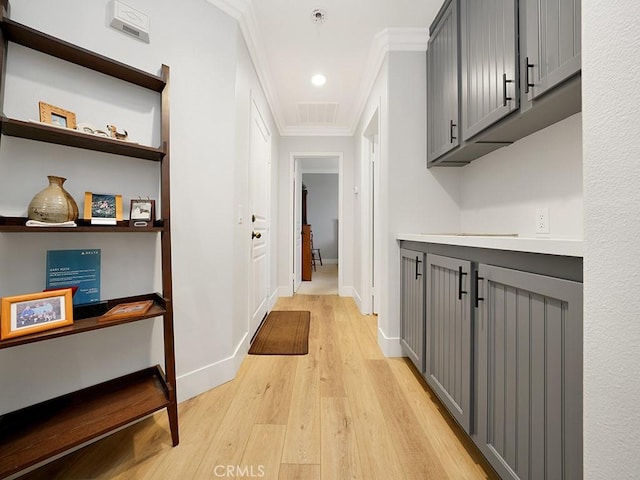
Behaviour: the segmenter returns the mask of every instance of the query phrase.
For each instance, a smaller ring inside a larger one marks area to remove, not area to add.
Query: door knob
[[[257,238],[261,238],[261,233],[253,231],[252,234],[252,239]]]

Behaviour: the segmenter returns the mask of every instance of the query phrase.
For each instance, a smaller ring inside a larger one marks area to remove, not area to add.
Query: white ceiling
[[[207,0],[238,20],[253,61],[273,112],[280,134],[285,135],[352,135],[386,52],[398,50],[425,51],[428,37],[428,27],[440,7],[442,0]],[[310,83],[311,75],[322,72],[327,78],[326,84],[319,89]],[[325,22],[318,24],[313,21],[312,12],[319,8],[326,12]]]

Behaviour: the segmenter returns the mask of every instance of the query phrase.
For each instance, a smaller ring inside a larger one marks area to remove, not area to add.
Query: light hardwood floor
[[[297,480],[395,479],[420,480],[497,478],[406,359],[384,358],[377,344],[376,317],[360,315],[353,300],[336,296],[297,295],[291,298],[280,298],[274,310],[311,310],[310,350],[307,356],[247,356],[234,380],[179,405],[181,444],[172,449],[166,414],[162,412],[26,475],[25,479],[42,480],[119,479],[180,480],[225,478]]]

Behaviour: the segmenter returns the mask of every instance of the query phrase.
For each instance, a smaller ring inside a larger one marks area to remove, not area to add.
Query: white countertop
[[[568,239],[544,237],[524,237],[509,235],[453,234],[398,234],[395,239],[400,240],[472,247],[526,252],[577,257],[583,257],[583,241],[579,239]]]

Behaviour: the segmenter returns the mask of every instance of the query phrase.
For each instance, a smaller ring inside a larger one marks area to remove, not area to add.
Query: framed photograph
[[[122,221],[123,217],[122,196],[110,194],[98,194],[90,192],[85,192],[84,217],[85,220],[90,220],[91,224],[100,225],[116,225],[118,221]]]
[[[46,123],[56,126],[72,129],[76,129],[76,118],[75,113],[43,102],[39,102],[40,121]]]
[[[72,288],[2,298],[0,312],[0,340],[12,338],[73,324]]]
[[[99,322],[109,321],[128,318],[144,316],[153,304],[153,300],[142,301],[129,303],[125,303],[117,305],[108,311],[100,317]]]
[[[148,227],[152,226],[155,218],[155,201],[148,199],[132,199],[130,207],[130,219],[129,223],[131,227]]]

